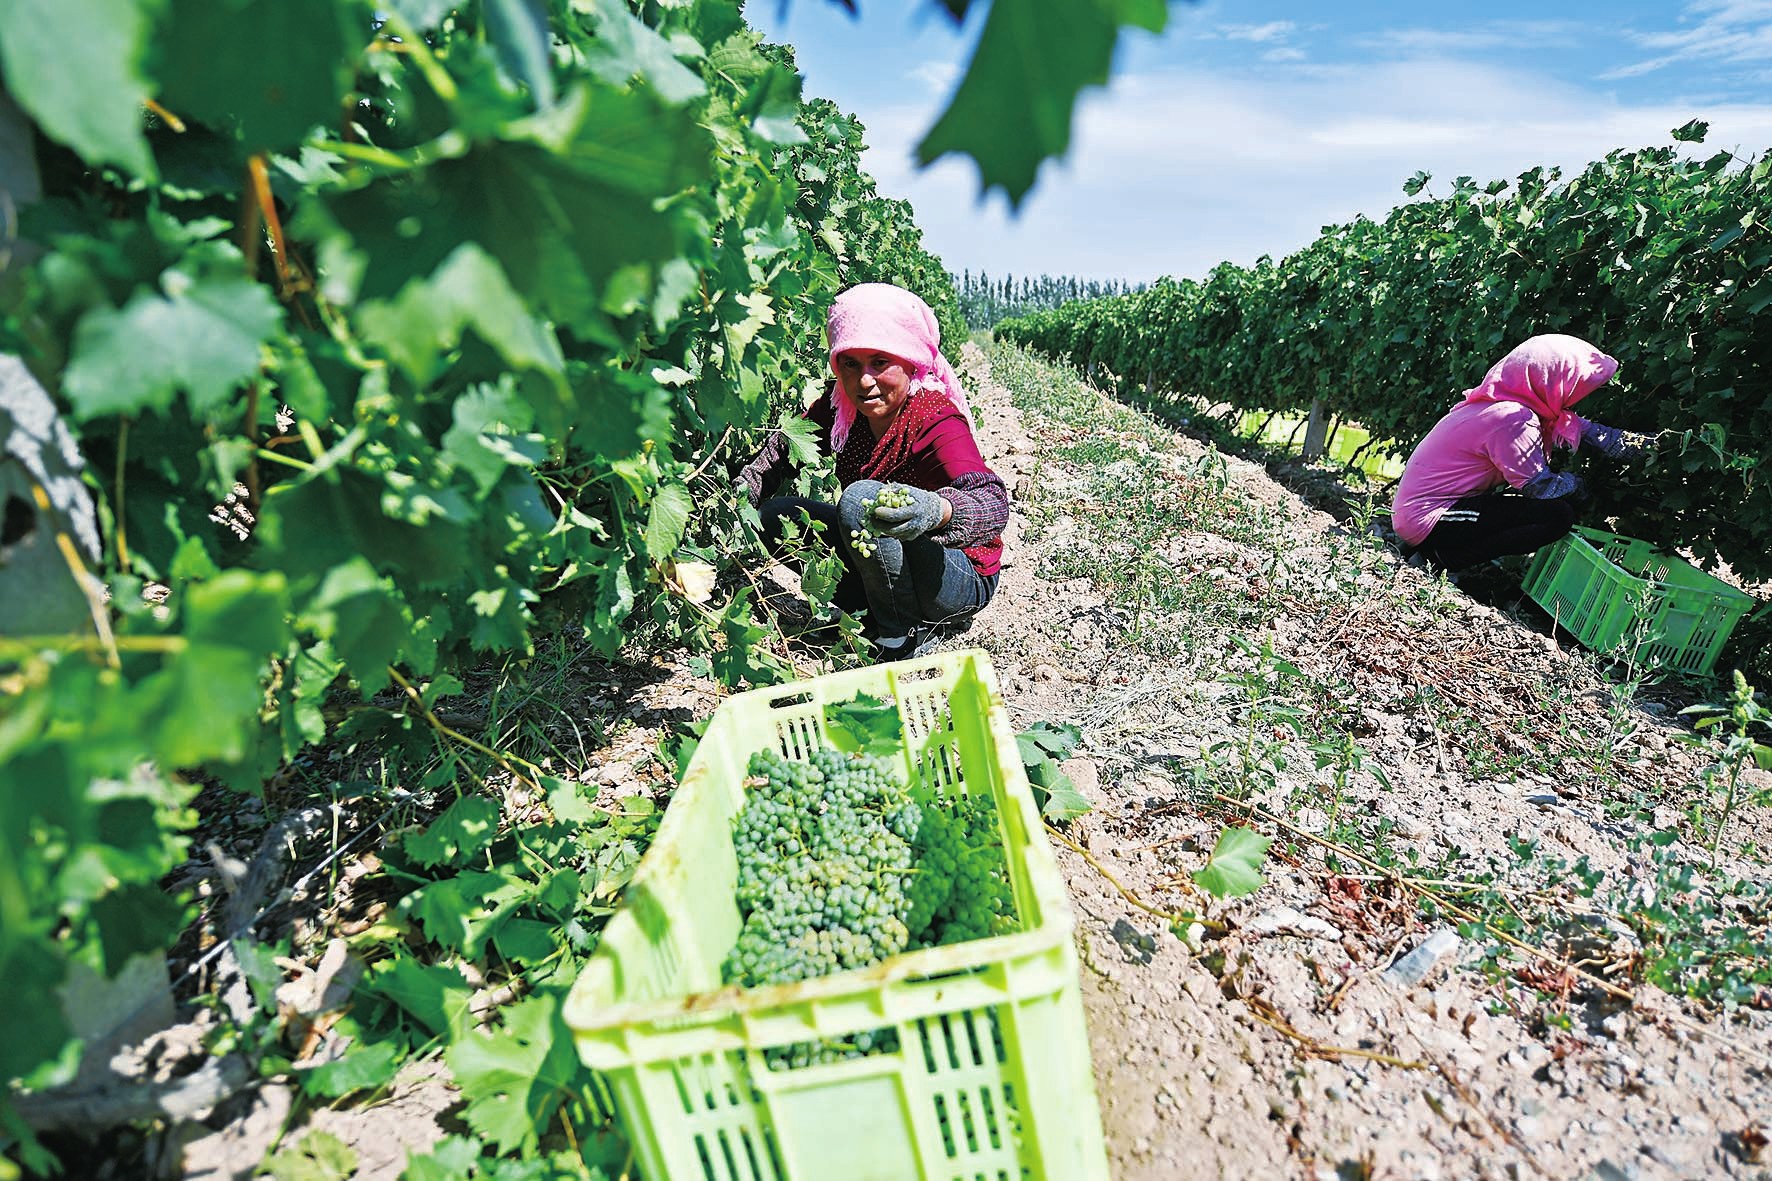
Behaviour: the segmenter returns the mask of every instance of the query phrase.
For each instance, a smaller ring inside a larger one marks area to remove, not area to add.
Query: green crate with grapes
[[[734,695],[713,716],[642,865],[567,1003],[566,1016],[584,1060],[607,1081],[642,1175],[652,1181],[880,1181],[1041,1178],[1086,1181],[1108,1177],[1084,1024],[1068,900],[1043,830],[987,655],[963,650]]]

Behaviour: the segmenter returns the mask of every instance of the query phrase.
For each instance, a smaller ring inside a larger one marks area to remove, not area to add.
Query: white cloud
[[[1646,49],[1659,52],[1654,56],[1621,66],[1601,77],[1619,79],[1644,75],[1679,62],[1697,60],[1728,64],[1748,64],[1772,61],[1772,0],[1693,0],[1682,10],[1681,21],[1689,26],[1683,29],[1632,33],[1632,40]]]
[[[1415,57],[1498,49],[1514,50],[1529,49],[1537,50],[1578,45],[1593,36],[1593,29],[1570,21],[1515,21],[1477,23],[1458,28],[1414,27],[1391,28],[1354,38],[1352,43],[1361,48],[1395,56]]]
[[[1256,25],[1219,25],[1219,32],[1228,39],[1264,43],[1289,37],[1297,29],[1294,21],[1274,21]]]
[[[938,93],[946,93],[953,89],[961,75],[961,68],[959,62],[935,60],[923,62],[908,72],[910,79]]]
[[[1301,61],[1306,59],[1307,55],[1304,50],[1294,47],[1280,47],[1268,51],[1263,54],[1261,60],[1272,63],[1283,63]]]

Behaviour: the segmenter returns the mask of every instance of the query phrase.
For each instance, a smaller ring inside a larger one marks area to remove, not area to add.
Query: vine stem
[[[702,461],[691,473],[685,483],[690,483],[700,477],[733,433],[733,427],[728,425],[720,438],[708,452]]]
[[[97,577],[89,572],[75,544],[55,515],[54,507],[45,488],[32,478],[31,491],[40,515],[51,523],[57,547],[75,582],[87,602],[100,648],[107,657],[107,663],[114,669],[121,667],[116,640],[110,625],[107,605],[98,591],[100,583]]]
[[[187,130],[186,124],[178,117],[153,98],[148,98],[143,101],[144,107],[158,117],[174,132],[182,134]]]
[[[1170,922],[1197,923],[1204,927],[1222,933],[1229,931],[1226,924],[1189,912],[1177,912],[1164,910],[1142,900],[1099,862],[1089,851],[1048,822],[1045,827],[1048,834],[1082,857],[1084,861],[1117,890],[1126,901],[1147,913]]]
[[[155,653],[171,654],[184,651],[189,642],[184,636],[172,635],[112,636],[107,638],[68,634],[36,636],[0,637],[0,654],[27,656],[47,650],[62,651],[100,652],[109,655],[124,652]]]
[[[1496,927],[1480,915],[1451,902],[1440,894],[1401,875],[1349,848],[1297,827],[1253,803],[1214,793],[1215,800],[1247,811],[1291,834],[1315,843],[1368,867],[1389,880],[1430,900],[1447,912],[1473,923],[1501,942],[1562,972],[1566,972],[1635,1008],[1640,1000],[1636,993],[1576,966],[1567,959],[1536,947]],[[1772,1055],[1741,1046],[1704,1025],[1679,1013],[1663,1012],[1654,1016],[1744,1057],[1772,1067]]]
[[[542,787],[534,776],[540,774],[540,768],[519,756],[496,750],[455,730],[442,722],[424,701],[418,689],[394,667],[389,666],[388,670],[392,678],[418,707],[424,720],[437,733],[461,745],[490,757],[519,780],[539,793]],[[519,771],[513,763],[520,763],[525,771]]]
[[[125,497],[125,461],[127,450],[129,421],[126,416],[120,416],[114,480],[114,514],[119,567],[125,572],[129,571],[130,563],[126,532]]]
[[[1319,1042],[1298,1030],[1273,1013],[1263,1011],[1272,1007],[1263,1002],[1257,1002],[1257,998],[1247,998],[1245,1004],[1251,1016],[1263,1024],[1298,1042],[1313,1056],[1329,1058],[1345,1056],[1361,1058],[1409,1070],[1426,1070],[1430,1064],[1423,1061],[1406,1059],[1381,1052],[1359,1048],[1334,1046]]]

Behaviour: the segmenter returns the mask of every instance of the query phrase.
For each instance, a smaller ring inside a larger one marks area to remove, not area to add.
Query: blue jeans
[[[859,480],[844,490],[837,504],[791,496],[771,498],[758,506],[765,537],[773,544],[780,540],[782,519],[797,519],[801,511],[824,526],[825,537],[832,542],[847,571],[834,597],[837,606],[853,612],[865,604],[869,617],[866,629],[885,660],[907,656],[930,631],[966,622],[992,599],[1000,577],[979,575],[962,549],[946,547],[925,537],[904,542],[888,537],[877,537],[872,555],[860,555],[851,539],[851,532],[862,528],[866,512],[861,502],[875,497],[884,484]]]

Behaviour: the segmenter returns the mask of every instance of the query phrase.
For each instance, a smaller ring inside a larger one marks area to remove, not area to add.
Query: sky
[[[1575,169],[1615,148],[1668,144],[1670,130],[1696,117],[1712,124],[1702,154],[1725,148],[1746,156],[1772,149],[1772,0],[1613,0],[1609,2],[1401,0],[1203,0],[1171,4],[1166,34],[1123,33],[1111,86],[1084,92],[1067,160],[1047,163],[1019,214],[1012,216],[1000,191],[981,201],[975,165],[953,156],[918,170],[913,147],[944,107],[983,21],[982,2],[959,30],[928,0],[858,0],[859,19],[829,0],[751,0],[746,15],[770,39],[794,45],[808,93],[833,99],[868,128],[865,164],[885,194],[910,200],[929,246],[954,271],[1151,280],[1162,274],[1201,277],[1221,260],[1245,264],[1300,248],[1327,226],[1361,214],[1379,218],[1406,199],[1400,186],[1420,168],[1434,175],[1427,194],[1445,194],[1455,177],[1510,178],[1537,164]]]

